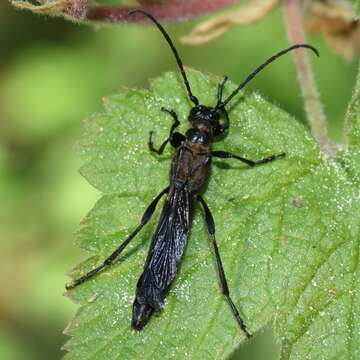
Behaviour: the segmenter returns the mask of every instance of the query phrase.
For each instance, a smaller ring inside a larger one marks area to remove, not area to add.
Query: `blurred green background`
[[[62,296],[67,279],[66,272],[87,255],[73,245],[74,234],[81,219],[92,206],[99,195],[77,172],[80,163],[72,147],[82,132],[82,119],[101,109],[102,96],[118,92],[124,86],[147,86],[147,80],[175,67],[174,60],[157,30],[134,26],[110,26],[96,29],[73,24],[60,19],[46,18],[15,10],[5,0],[0,5],[0,255],[0,359],[57,359],[61,357],[60,347],[65,340],[62,331],[76,310],[76,306]],[[168,27],[186,64],[239,81],[269,55],[288,45],[280,11],[275,11],[259,24],[235,29],[213,43],[198,47],[183,46],[176,41],[180,35],[186,34],[195,22]],[[331,136],[337,140],[342,140],[342,120],[355,78],[356,64],[346,62],[327,47],[321,38],[311,37],[308,41],[320,49],[321,59],[313,58],[314,69],[328,117]],[[301,98],[291,57],[286,57],[266,70],[248,88],[258,90],[272,101],[304,121]],[[277,349],[269,329],[238,351],[234,359],[276,359]]]

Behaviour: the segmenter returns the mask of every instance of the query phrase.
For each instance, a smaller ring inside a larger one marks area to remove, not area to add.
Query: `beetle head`
[[[193,128],[210,133],[211,135],[215,137],[223,133],[228,128],[221,121],[222,116],[228,117],[225,108],[210,107],[203,105],[197,105],[191,109],[188,118]]]

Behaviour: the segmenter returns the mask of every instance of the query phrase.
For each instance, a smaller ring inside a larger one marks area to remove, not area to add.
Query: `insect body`
[[[247,337],[251,336],[232,299],[229,290],[215,236],[215,223],[209,208],[201,195],[204,185],[208,179],[212,157],[231,158],[241,161],[251,167],[270,162],[286,156],[282,153],[254,161],[225,151],[212,151],[211,146],[215,139],[228,130],[229,126],[229,118],[226,106],[237,93],[262,69],[277,58],[297,48],[307,48],[319,55],[316,49],[306,44],[298,44],[281,51],[270,58],[257,68],[224,100],[222,99],[227,77],[218,85],[217,101],[214,107],[200,105],[197,97],[193,95],[184,69],[180,58],[170,38],[164,29],[153,16],[143,11],[137,10],[129,14],[145,16],[153,22],[161,32],[171,48],[180,69],[190,99],[195,105],[190,111],[188,118],[190,126],[185,135],[174,131],[180,125],[176,112],[163,108],[162,110],[173,118],[173,124],[168,137],[157,150],[153,145],[151,132],[148,145],[151,151],[161,155],[168,143],[176,149],[176,153],[172,161],[170,173],[170,185],[159,194],[147,208],[139,225],[119,247],[99,266],[67,286],[68,290],[84,282],[113,263],[135,236],[150,219],[160,199],[166,194],[166,198],[156,230],[153,236],[143,272],[138,281],[133,306],[132,325],[134,329],[140,330],[145,326],[152,314],[163,308],[165,296],[177,274],[180,262],[185,250],[195,207],[200,203],[203,208],[208,231],[214,250],[222,291],[238,324]]]

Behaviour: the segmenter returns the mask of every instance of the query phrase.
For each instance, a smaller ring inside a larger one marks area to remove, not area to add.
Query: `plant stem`
[[[359,111],[360,107],[360,61],[358,67],[358,72],[357,77],[354,88],[352,97],[349,104],[345,117],[344,132],[345,130],[345,144],[346,148],[355,144],[357,144],[358,136],[354,133],[355,129],[360,128],[360,120],[357,115]],[[353,136],[355,138],[355,142],[354,140]]]
[[[205,15],[211,12],[236,3],[236,0],[204,0],[200,1],[196,0],[179,1],[169,0],[163,3],[147,3],[143,1],[143,5],[140,7],[135,7],[96,5],[89,6],[86,15],[86,20],[101,22],[121,22],[125,21],[138,22],[146,22],[147,20],[142,16],[132,16],[130,19],[128,15],[129,11],[139,9],[149,12],[159,20],[172,21],[183,21],[183,20]]]
[[[318,90],[314,78],[308,54],[306,51],[296,51],[294,54],[297,71],[298,75],[298,79],[302,93],[307,118],[311,131],[321,150],[326,156],[331,157],[335,154],[337,146],[329,139],[326,121],[326,117],[324,113]],[[302,21],[302,11],[299,0],[283,0],[284,8],[284,15],[289,39],[292,44],[301,43],[306,43]]]

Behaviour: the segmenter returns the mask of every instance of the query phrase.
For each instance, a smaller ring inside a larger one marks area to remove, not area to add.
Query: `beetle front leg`
[[[175,111],[166,109],[167,108],[161,108],[162,111],[167,113],[171,115],[172,116],[174,121],[171,127],[168,138],[162,143],[159,149],[156,149],[153,144],[152,137],[153,133],[151,130],[150,134],[148,144],[150,151],[155,152],[160,155],[162,154],[166,146],[169,142],[174,147],[178,147],[185,138],[184,135],[174,131],[180,124],[178,117]]]

